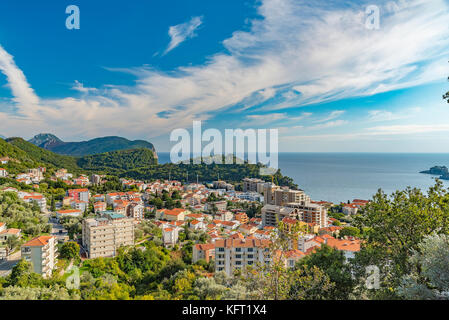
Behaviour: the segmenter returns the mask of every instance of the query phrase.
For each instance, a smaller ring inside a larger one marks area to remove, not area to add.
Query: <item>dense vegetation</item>
[[[82,156],[103,153],[114,151],[131,149],[144,148],[155,151],[153,144],[143,140],[137,140],[133,141],[120,137],[115,136],[98,138],[87,141],[77,142],[64,142],[55,136],[50,134],[39,134],[29,141],[30,142],[38,146],[59,154],[75,156]]]
[[[59,155],[50,151],[40,148],[26,141],[21,138],[10,138],[6,140],[10,145],[18,148],[26,153],[26,155],[36,163],[39,163],[47,166],[49,165],[56,168],[65,168],[72,172],[80,172],[80,169],[76,163],[76,159],[72,157]],[[13,154],[9,157],[16,159]],[[16,160],[22,160],[21,158]]]
[[[20,138],[9,138],[7,143],[0,139],[0,154],[7,155],[21,161],[27,161],[28,167],[36,166],[39,164],[53,168],[65,168],[74,173],[87,172],[98,173],[142,180],[151,180],[172,178],[184,182],[196,182],[197,176],[200,182],[212,181],[219,178],[238,185],[246,177],[260,178],[266,181],[271,181],[271,176],[260,176],[260,169],[264,165],[247,163],[239,164],[181,164],[158,164],[151,151],[147,149],[123,150],[75,158],[70,156],[63,156],[36,146]],[[275,184],[297,188],[292,179],[281,174],[280,169],[272,176]],[[11,173],[20,172],[17,170]]]
[[[114,171],[121,172],[121,170],[129,170],[137,168],[147,167],[150,165],[158,164],[152,151],[148,149],[142,148],[140,149],[128,150],[124,150],[104,153],[95,155],[87,156],[78,159],[77,164],[85,170],[92,170],[100,172],[106,172],[110,174]]]
[[[21,229],[25,236],[36,236],[42,233],[49,232],[50,230],[50,226],[47,222],[47,218],[41,215],[40,208],[36,205],[32,205],[25,203],[20,199],[19,199],[17,194],[13,192],[0,192],[0,222],[4,222],[10,228],[14,228]]]

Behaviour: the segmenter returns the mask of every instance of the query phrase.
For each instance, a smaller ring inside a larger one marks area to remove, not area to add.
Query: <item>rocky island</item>
[[[427,170],[419,172],[421,173],[434,175],[438,175],[440,176],[439,179],[448,180],[449,180],[449,169],[445,166],[435,166]]]

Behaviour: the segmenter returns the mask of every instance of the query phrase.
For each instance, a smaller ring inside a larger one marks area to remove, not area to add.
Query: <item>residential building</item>
[[[215,244],[211,243],[207,243],[209,244],[195,244],[193,247],[192,261],[195,263],[199,260],[203,259],[207,262],[211,261],[210,260],[215,258]]]
[[[288,217],[296,219],[300,215],[300,211],[298,209],[294,208],[279,206],[267,204],[261,209],[262,215],[262,226],[271,226],[276,227],[283,218]]]
[[[249,222],[249,219],[246,213],[244,212],[239,212],[235,214],[234,219],[238,221],[243,224],[245,224]]]
[[[89,191],[86,187],[86,189],[70,189],[66,192],[68,196],[73,198],[73,199],[82,201],[89,202],[90,194],[89,196]]]
[[[33,269],[34,272],[40,274],[45,278],[51,277],[52,272],[56,265],[57,259],[57,245],[56,237],[52,236],[40,236],[33,239],[22,245],[21,250],[21,254],[22,258],[32,263]]]
[[[83,220],[82,229],[82,240],[83,246],[86,251],[89,258],[106,257],[115,257],[120,246],[134,245],[134,219],[125,217],[125,216],[106,211],[101,213],[103,215],[99,218],[92,218]]]
[[[327,209],[323,206],[319,204],[310,202],[303,202],[299,203],[295,202],[287,203],[286,206],[292,208],[297,208],[300,214],[298,217],[301,221],[319,226],[319,228],[323,228],[328,226],[328,220]]]
[[[178,227],[168,227],[162,229],[162,236],[163,242],[166,247],[172,247],[177,243],[179,236],[179,231],[182,229]]]
[[[131,218],[138,219],[140,220],[144,218],[144,206],[140,204],[136,203],[132,203],[128,205],[126,209],[126,215]]]
[[[4,178],[8,176],[8,171],[7,173],[6,169],[0,168],[0,177],[3,177]]]
[[[272,261],[268,250],[269,240],[249,239],[226,239],[222,240],[217,240],[214,242],[215,250],[215,272],[224,271],[229,277],[237,270],[242,270],[246,267],[258,264],[268,264]]]
[[[246,192],[259,192],[258,190],[258,186],[260,185],[264,185],[266,182],[263,180],[256,178],[244,178],[243,181],[243,191]]]

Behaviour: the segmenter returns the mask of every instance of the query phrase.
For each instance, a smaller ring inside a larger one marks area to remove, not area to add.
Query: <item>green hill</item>
[[[154,157],[153,151],[146,148],[139,148],[141,149],[123,150],[87,156],[82,157],[78,159],[77,164],[82,168],[86,170],[108,171],[119,172],[122,170],[129,170],[137,168],[146,167],[157,164],[157,161]]]
[[[36,163],[39,163],[45,165],[49,165],[56,168],[65,168],[72,172],[79,172],[80,168],[78,167],[76,158],[68,156],[59,155],[55,153],[36,146],[29,142],[28,142],[21,138],[8,138],[6,141],[11,145],[23,151],[30,158]]]
[[[146,148],[155,152],[153,144],[143,140],[139,140],[131,141],[125,138],[114,136],[97,138],[88,141],[76,142],[65,142],[54,135],[46,133],[47,134],[39,134],[28,141],[37,146],[62,155],[83,156],[115,151],[122,150],[128,150],[133,149]]]

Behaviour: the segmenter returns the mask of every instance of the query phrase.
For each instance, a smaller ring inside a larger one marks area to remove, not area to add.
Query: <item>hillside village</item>
[[[83,261],[100,257],[107,258],[117,256],[122,248],[139,246],[148,241],[170,250],[190,250],[192,264],[201,262],[209,265],[212,273],[223,271],[229,276],[252,265],[271,263],[274,259],[265,253],[271,242],[279,235],[278,227],[280,222],[289,229],[296,227],[302,231],[290,244],[283,256],[285,267],[294,267],[297,262],[323,245],[327,245],[343,252],[347,260],[360,250],[361,241],[349,232],[351,227],[344,219],[331,218],[336,211],[338,217],[354,215],[369,202],[355,199],[353,203],[336,205],[323,201],[313,201],[303,190],[295,190],[256,178],[246,177],[238,185],[219,180],[206,183],[184,183],[174,180],[137,181],[132,179],[116,178],[111,183],[111,177],[99,174],[79,174],[60,168],[49,173],[44,166],[14,174],[10,174],[0,167],[0,194],[16,194],[18,199],[39,211],[49,225],[38,234],[31,234],[7,225],[0,215],[0,262],[11,262],[1,275],[6,276],[21,258],[32,263],[34,272],[48,279],[58,267],[58,252],[65,243],[77,242],[79,249],[79,258]],[[3,165],[14,160],[4,156],[0,161]]]

